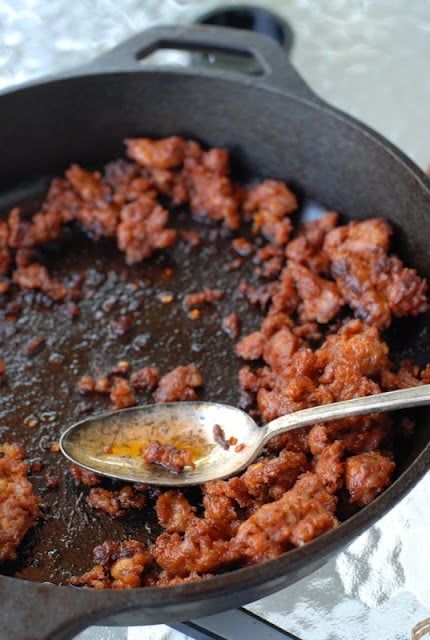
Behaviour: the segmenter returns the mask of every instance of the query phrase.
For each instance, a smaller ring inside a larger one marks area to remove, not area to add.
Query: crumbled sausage
[[[144,194],[137,200],[123,206],[120,213],[121,220],[117,229],[117,239],[119,248],[125,252],[127,262],[131,264],[141,261],[149,257],[155,250],[169,247],[176,241],[177,235],[176,230],[165,228],[168,221],[168,212],[152,198]]]
[[[347,226],[335,228],[327,234],[323,247],[331,259],[331,272],[345,300],[363,320],[380,328],[385,328],[391,325],[392,316],[417,315],[428,310],[428,301],[426,296],[427,284],[425,280],[419,277],[415,270],[406,268],[396,256],[386,256],[392,229],[386,221],[378,219],[361,222],[351,222]]]
[[[160,379],[158,387],[153,395],[155,402],[159,403],[180,401],[187,400],[194,400],[197,398],[196,389],[203,385],[203,379],[197,366],[192,364],[185,366],[180,366],[166,374]]]
[[[144,448],[142,453],[143,460],[148,463],[158,464],[172,472],[178,474],[182,472],[187,465],[193,469],[195,469],[195,465],[193,461],[192,451],[188,450],[189,449],[178,448],[170,444],[162,445],[159,441],[155,440],[156,441],[150,441]]]
[[[375,451],[367,453],[362,453],[348,458],[345,462],[345,484],[350,497],[351,502],[364,506],[372,502],[377,495],[390,484],[395,465],[392,459],[378,452]]]
[[[110,491],[102,487],[95,487],[91,488],[86,500],[89,505],[97,509],[114,518],[118,518],[123,517],[128,509],[143,509],[146,504],[146,496],[135,492],[130,485],[126,485],[122,489],[115,491]]]
[[[39,509],[40,499],[34,494],[32,485],[27,478],[28,466],[24,460],[25,452],[24,448],[17,444],[2,444],[0,448],[0,562],[7,560],[13,560],[16,556],[17,549],[28,530],[33,527],[37,519],[41,515]]]
[[[114,377],[113,385],[110,392],[110,398],[116,410],[130,407],[136,405],[136,400],[129,382],[125,379],[120,377]]]
[[[261,231],[267,239],[277,244],[282,245],[286,244],[289,238],[292,228],[291,220],[287,216],[297,209],[297,201],[296,197],[283,182],[272,180],[267,180],[252,187],[249,191],[244,203],[244,211],[249,214],[253,214],[253,227],[255,232]]]
[[[153,367],[144,367],[132,373],[130,379],[131,385],[137,390],[153,390],[158,386],[159,374],[159,370]]]

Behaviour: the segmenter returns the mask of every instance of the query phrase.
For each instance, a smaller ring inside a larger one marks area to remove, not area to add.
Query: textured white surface
[[[292,60],[309,85],[322,97],[373,127],[393,142],[424,169],[430,162],[430,0],[273,0],[247,3],[271,8],[288,20],[295,34]],[[429,473],[400,505],[318,572],[291,587],[251,605],[250,609],[305,640],[381,640],[403,640],[410,637],[413,625],[430,615],[430,551],[429,545],[430,513],[427,507],[430,490]],[[161,23],[188,22],[201,13],[221,3],[215,1],[191,0],[75,0],[71,2],[64,0],[0,0],[0,88],[82,64],[148,26]],[[148,628],[91,628],[81,634],[78,640],[139,640],[179,640],[185,637],[161,625]]]

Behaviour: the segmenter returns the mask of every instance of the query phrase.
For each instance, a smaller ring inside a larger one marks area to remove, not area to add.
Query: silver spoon
[[[309,408],[282,416],[260,428],[249,415],[237,408],[219,403],[201,402],[182,402],[139,406],[86,419],[71,426],[61,435],[60,446],[65,456],[82,467],[102,475],[123,480],[165,486],[183,486],[200,484],[210,480],[226,478],[244,470],[261,452],[266,443],[274,436],[309,425],[353,416],[430,404],[430,384],[383,393]],[[192,463],[175,473],[158,463],[145,463],[142,454],[143,450],[154,441],[188,452]]]

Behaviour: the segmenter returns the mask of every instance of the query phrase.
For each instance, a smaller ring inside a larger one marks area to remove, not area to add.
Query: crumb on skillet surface
[[[65,282],[52,278],[40,255],[45,246],[60,241],[70,226],[76,225],[95,241],[113,239],[130,267],[182,241],[198,252],[204,233],[170,227],[169,208],[187,205],[191,214],[205,223],[208,234],[228,232],[235,257],[225,263],[225,277],[241,268],[243,259],[251,259],[257,283],[242,281],[235,292],[262,316],[259,328],[240,336],[242,320],[232,308],[219,326],[237,341],[229,357],[245,360],[237,378],[242,406],[263,422],[306,407],[430,382],[430,365],[422,369],[408,361],[395,366],[382,333],[395,319],[427,312],[427,282],[390,252],[391,226],[379,218],[340,225],[337,212],[328,212],[319,219],[293,226],[298,200],[285,183],[269,179],[245,188],[231,178],[227,149],[204,150],[198,142],[175,136],[158,140],[139,138],[126,140],[127,158],[109,163],[101,173],[72,164],[63,177],[54,179],[38,212],[30,218],[16,206],[0,225],[0,293],[6,296],[9,317],[14,320],[20,309],[12,303],[16,292],[40,292],[51,304],[63,305],[72,318],[78,318],[80,301],[93,294],[78,270]],[[126,484],[112,488],[101,477],[72,465],[73,491],[81,492],[87,507],[100,518],[122,519],[130,511],[138,512],[143,528],[149,511],[155,515],[158,529],[152,544],[130,538],[104,541],[94,548],[93,568],[70,579],[72,585],[99,588],[128,588],[185,583],[277,556],[324,533],[367,504],[390,484],[396,465],[397,446],[412,432],[413,423],[384,413],[330,422],[279,436],[270,442],[261,458],[238,477],[206,483],[197,494]],[[128,355],[109,370],[98,369],[76,378],[76,390],[86,398],[80,410],[92,411],[91,399],[96,396],[117,410],[137,404],[141,392],[151,393],[154,403],[196,399],[205,380],[196,361],[163,372],[162,367],[134,365]],[[21,446],[4,444],[0,448],[0,560],[13,558],[20,542],[39,514],[37,497],[33,494]],[[210,314],[225,292],[209,286],[185,293],[178,305],[193,311],[203,305]],[[111,335],[123,345],[133,331],[132,315],[124,314],[110,324]],[[178,451],[155,450],[152,461],[173,466],[178,473],[188,463],[183,456],[175,467]],[[45,470],[46,488],[56,491],[59,477]],[[28,347],[28,357],[47,347],[42,337]],[[174,296],[167,290],[170,271],[166,268],[164,303],[174,304]],[[148,338],[143,334],[133,343],[136,353],[146,349]],[[105,309],[116,309],[117,299],[105,300]],[[9,376],[6,361],[0,375]],[[137,279],[132,290],[140,291]]]
[[[24,462],[25,450],[20,444],[0,444],[0,561],[11,560],[16,557],[16,550],[27,532],[35,523],[37,518],[41,515],[39,508],[40,499],[34,494],[32,485],[27,477],[30,467]]]

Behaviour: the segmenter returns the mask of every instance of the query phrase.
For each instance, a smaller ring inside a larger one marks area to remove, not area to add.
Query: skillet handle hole
[[[136,60],[143,65],[176,66],[184,67],[189,66],[203,66],[255,76],[262,76],[266,74],[267,70],[261,61],[251,52],[223,46],[218,46],[191,44],[178,45],[172,46],[168,43],[160,42],[153,46],[139,51],[136,55]]]

